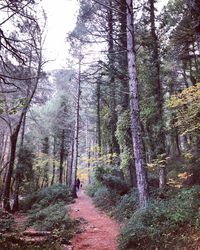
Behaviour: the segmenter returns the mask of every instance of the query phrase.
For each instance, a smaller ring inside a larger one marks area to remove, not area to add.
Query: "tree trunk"
[[[110,152],[112,153],[116,153],[118,156],[120,153],[119,144],[118,144],[115,133],[116,133],[117,121],[116,102],[116,92],[114,68],[114,60],[115,62],[114,53],[114,44],[113,35],[114,37],[113,30],[113,7],[112,0],[109,0],[109,7],[110,7],[108,11],[108,30],[109,28],[108,35],[108,53],[110,76],[110,103],[111,115],[110,120],[111,144],[111,148]]]
[[[88,151],[88,162],[87,166],[88,172],[88,184],[92,183],[91,182],[91,162],[90,164],[91,157],[91,153],[90,146],[89,144]]]
[[[4,134],[3,133],[2,139],[1,150],[0,154],[1,152],[0,161],[0,167],[1,165],[0,174],[1,174],[2,170],[1,172],[2,168],[6,162],[5,160],[7,152],[7,149],[9,145],[7,144],[9,143],[8,139],[8,135]]]
[[[20,174],[18,172],[18,163],[16,167],[15,184],[14,197],[14,201],[12,210],[13,214],[14,212],[19,211],[19,192],[21,181]],[[25,129],[26,121],[26,117],[27,111],[24,115],[22,122],[21,135],[20,148],[23,148],[24,142]]]
[[[119,49],[120,51],[119,62],[118,62],[120,66],[119,70],[120,72],[120,98],[122,110],[122,112],[129,110],[129,93],[128,74],[128,68],[127,51],[126,53],[127,45],[127,36],[126,32],[127,26],[126,17],[125,12],[126,14],[126,4],[124,0],[120,0],[119,7],[120,10],[119,15],[120,28],[119,41],[119,45],[120,45]]]
[[[75,139],[75,131],[74,129],[73,135],[71,149],[71,154],[68,154],[67,161],[67,180],[66,180],[68,188],[71,189],[72,185],[72,170],[73,166],[74,152],[74,147],[75,143],[74,145]],[[75,125],[74,126],[75,128]]]
[[[22,123],[21,136],[20,147],[23,147],[24,141],[25,130],[26,122],[26,117],[27,111],[24,115],[23,122]]]
[[[20,175],[18,172],[15,177],[15,188],[14,197],[14,201],[12,211],[14,213],[17,211],[19,211],[19,193],[21,178],[20,180]]]
[[[62,184],[63,176],[63,170],[64,154],[64,146],[65,132],[63,128],[61,138],[60,153],[60,160],[59,175],[59,183]]]
[[[133,9],[132,0],[126,0],[127,6],[127,39],[128,61],[129,84],[130,98],[131,124],[133,145],[135,162],[137,181],[137,185],[139,193],[139,199],[140,207],[143,208],[147,206],[149,194],[146,169],[144,152],[142,138],[140,118],[139,115],[140,111],[139,107],[138,86],[138,82],[136,68],[136,62],[135,41],[134,32],[133,19],[134,21],[133,13]]]
[[[97,137],[99,152],[99,156],[101,153],[101,123],[100,108],[100,101],[101,91],[100,78],[97,82],[97,88],[96,92],[97,100]]]
[[[160,79],[160,63],[159,52],[158,47],[159,49],[158,38],[156,33],[155,18],[155,5],[154,7],[155,0],[149,0],[150,8],[150,18],[151,30],[151,34],[152,42],[151,40],[152,48],[152,53],[153,71],[152,69],[153,75],[154,91],[156,100],[157,112],[156,117],[157,125],[159,125],[159,129],[156,135],[157,140],[156,141],[157,148],[156,153],[157,154],[164,154],[166,153],[165,136],[163,120],[163,102],[162,91],[162,87]],[[162,186],[167,183],[166,182],[167,176],[163,176],[164,174],[166,175],[167,173],[166,169],[161,168],[158,174],[161,174],[160,178],[158,179],[163,182],[159,184]]]
[[[129,163],[128,166],[130,177],[130,181],[131,187],[136,187],[137,186],[136,181],[136,175],[135,166],[134,159],[132,158]]]
[[[76,187],[77,168],[78,160],[79,139],[79,129],[80,111],[80,106],[81,88],[81,63],[82,57],[80,54],[79,63],[78,79],[77,94],[77,99],[76,116],[75,131],[74,144],[74,148],[72,172],[71,188],[72,194],[74,198],[77,198]]]
[[[121,116],[125,112],[129,111],[130,113],[129,100],[129,93],[128,72],[128,68],[127,51],[126,53],[127,45],[127,37],[126,30],[127,26],[126,17],[125,12],[126,14],[126,4],[124,0],[120,0],[119,2],[119,6],[120,12],[118,13],[119,15],[120,30],[119,39],[119,48],[120,54],[119,59],[118,57],[120,68],[119,66],[120,94]],[[123,148],[128,149],[128,151],[132,152],[132,154],[131,155],[133,155],[133,149],[131,135],[131,124],[130,126],[124,134],[125,140],[124,139],[124,144],[120,149],[123,153]],[[129,160],[127,168],[129,172],[130,178],[130,183],[132,187],[136,186],[136,174],[133,156],[131,156],[131,159]]]
[[[11,149],[10,150],[10,160],[7,171],[5,183],[4,189],[3,200],[3,206],[6,211],[11,212],[10,199],[10,190],[12,177],[13,173],[15,158],[16,151],[16,147],[19,130],[18,126],[14,133],[10,136],[10,145]]]
[[[54,136],[53,149],[53,169],[52,174],[51,185],[55,184],[54,183],[55,177],[55,171],[56,165],[55,167],[56,153],[56,136]]]
[[[160,189],[164,189],[165,188],[167,183],[166,168],[165,166],[162,167],[161,165],[159,168],[159,187]]]

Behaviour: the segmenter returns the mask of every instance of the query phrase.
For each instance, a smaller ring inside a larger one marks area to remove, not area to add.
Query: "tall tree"
[[[138,91],[138,83],[136,67],[136,61],[135,42],[134,23],[133,4],[132,0],[126,0],[127,8],[127,48],[129,81],[130,101],[131,121],[132,137],[134,152],[135,164],[137,180],[137,184],[139,195],[140,207],[146,207],[148,202],[149,196],[146,168],[144,151],[142,139],[142,132],[140,118],[139,100]]]
[[[77,88],[77,92],[76,111],[76,117],[75,128],[75,132],[73,150],[73,161],[72,168],[71,185],[71,189],[72,193],[75,198],[77,197],[76,191],[76,187],[77,169],[78,162],[79,148],[79,138],[80,120],[80,106],[81,88],[81,62],[83,58],[82,57],[81,53],[77,56],[79,56],[78,61],[79,59],[78,66],[78,71]]]
[[[159,48],[159,44],[158,37],[156,32],[155,15],[155,0],[149,0],[150,14],[151,40],[151,45],[152,55],[151,54],[152,61],[152,71],[153,86],[152,86],[154,94],[155,100],[156,111],[154,117],[158,127],[156,135],[156,144],[157,146],[155,151],[157,156],[158,155],[165,154],[166,152],[164,125],[163,108],[163,97],[162,86],[160,76],[160,67],[161,61],[160,63]],[[160,172],[160,188],[164,188],[166,184],[166,168],[164,167],[160,167],[159,174]]]

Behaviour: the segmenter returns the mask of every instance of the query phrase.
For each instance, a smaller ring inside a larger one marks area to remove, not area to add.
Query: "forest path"
[[[119,233],[120,226],[114,221],[110,218],[104,213],[98,210],[92,203],[92,199],[85,194],[84,189],[77,192],[78,198],[75,203],[71,205],[71,211],[70,213],[72,218],[79,219],[82,223],[83,228],[83,232],[76,234],[72,241],[73,250],[117,250],[117,237]]]

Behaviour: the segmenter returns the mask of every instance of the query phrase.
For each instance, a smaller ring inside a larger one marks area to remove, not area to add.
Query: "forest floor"
[[[70,206],[71,210],[70,214],[72,218],[77,219],[81,222],[81,229],[79,233],[75,235],[72,241],[73,250],[117,250],[117,238],[120,229],[120,225],[107,216],[105,213],[97,209],[92,202],[92,199],[85,194],[84,189],[77,192],[78,198],[75,203]]]
[[[18,231],[21,232],[21,239],[25,240],[27,242],[35,242],[40,243],[38,242],[43,242],[49,234],[46,235],[46,233],[51,233],[49,232],[44,232],[46,231],[41,232],[36,231],[33,227],[26,227],[26,223],[28,218],[26,215],[20,213],[16,213],[14,217],[14,218],[16,225]],[[62,250],[72,250],[72,246],[70,245],[62,244],[61,247]],[[45,235],[42,235],[43,234]]]
[[[80,222],[80,227],[78,231],[75,235],[72,240],[72,245],[62,245],[62,250],[67,250],[71,249],[76,250],[117,250],[117,238],[120,230],[120,226],[117,222],[113,220],[107,215],[94,206],[91,198],[87,195],[86,195],[84,190],[80,190],[78,193],[78,197],[73,204],[70,205],[70,216]],[[18,231],[22,233],[21,234],[22,238],[26,241],[38,242],[42,241],[47,237],[43,236],[37,235],[37,231],[32,227],[26,228],[27,215],[23,214],[17,212],[14,217]]]

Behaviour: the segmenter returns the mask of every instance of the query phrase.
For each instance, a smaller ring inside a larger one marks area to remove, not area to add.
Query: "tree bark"
[[[14,197],[14,201],[13,205],[12,210],[13,213],[17,211],[19,211],[19,193],[21,178],[20,180],[20,175],[18,172],[15,177],[15,186]]]
[[[110,71],[109,74],[110,72],[110,105],[111,113],[110,122],[111,142],[111,153],[115,153],[118,155],[120,154],[119,143],[118,145],[117,139],[115,134],[117,125],[117,121],[116,102],[116,91],[114,69],[114,60],[115,62],[114,53],[114,44],[113,35],[114,37],[113,30],[113,3],[112,5],[113,0],[109,0],[109,6],[110,8],[108,10],[108,55]]]
[[[71,148],[71,154],[68,154],[67,161],[67,185],[69,189],[71,189],[72,183],[72,170],[73,166],[74,150],[74,145],[75,131],[74,131],[72,143]]]
[[[97,98],[97,137],[99,152],[99,156],[101,153],[101,122],[100,107],[100,102],[101,90],[100,79],[98,79],[97,84],[96,94]]]
[[[65,132],[63,128],[61,138],[60,153],[60,159],[59,174],[59,183],[62,184],[63,176],[63,170],[64,154],[64,146]]]
[[[17,140],[19,132],[20,125],[18,125],[16,129],[12,135],[10,137],[10,160],[7,171],[5,182],[3,198],[3,207],[6,211],[11,212],[10,199],[10,190],[12,177],[13,173],[15,158],[16,150]]]
[[[88,147],[88,162],[87,166],[88,172],[88,184],[92,183],[91,182],[91,161],[90,163],[91,157],[91,153],[90,144]]]
[[[120,28],[119,39],[119,47],[120,55],[118,59],[119,61],[119,71],[120,77],[119,75],[120,85],[120,100],[121,110],[121,114],[122,116],[124,112],[130,112],[129,101],[129,90],[128,73],[128,69],[127,50],[126,52],[127,46],[127,35],[126,30],[127,26],[126,17],[126,4],[124,0],[120,0],[119,3],[119,10],[120,8],[119,17]],[[130,155],[133,155],[133,150],[131,135],[131,124],[130,126],[124,134],[125,139],[124,140],[124,144],[120,149],[123,153],[123,148],[127,148],[132,154]],[[127,169],[128,169],[130,176],[130,183],[132,187],[136,186],[136,174],[133,156],[132,156],[128,163]]]
[[[166,167],[164,166],[160,166],[159,169],[159,187],[160,189],[164,189],[166,186],[167,182]]]
[[[12,211],[13,213],[17,211],[19,211],[19,192],[21,181],[20,175],[18,171],[18,163],[16,167],[15,184],[14,197],[14,201]],[[21,148],[23,148],[24,142],[25,128],[26,122],[26,118],[27,110],[22,120],[21,136],[20,147]]]
[[[155,8],[154,3],[155,5],[155,0],[149,0],[150,8],[150,22],[151,28],[152,48],[152,53],[153,71],[152,69],[153,75],[154,90],[156,101],[157,110],[156,115],[157,125],[159,125],[159,129],[156,136],[157,139],[156,142],[157,147],[156,154],[166,154],[165,135],[163,120],[163,104],[162,87],[160,77],[160,66],[159,49],[158,38],[156,33],[155,18]],[[163,175],[167,175],[167,171],[161,167],[159,171],[159,175],[160,173],[161,175],[159,179],[161,181],[160,185],[163,189],[163,185],[166,185],[167,176]]]
[[[52,174],[51,185],[55,184],[54,183],[55,177],[55,171],[56,165],[55,167],[56,153],[56,136],[54,136],[53,149],[53,169]]]
[[[131,124],[134,155],[136,171],[137,181],[137,186],[139,193],[139,199],[140,207],[143,208],[147,206],[149,195],[146,168],[144,152],[143,144],[142,140],[141,125],[139,114],[140,114],[139,104],[138,89],[138,83],[136,67],[136,62],[135,41],[134,28],[133,24],[134,22],[133,9],[132,0],[126,0],[127,6],[127,39],[128,61],[129,84],[130,98]]]
[[[77,168],[78,160],[79,139],[79,132],[80,114],[80,106],[81,88],[81,63],[82,57],[83,56],[79,55],[79,63],[78,78],[77,95],[77,99],[76,116],[75,130],[74,145],[74,151],[73,162],[72,173],[71,188],[72,194],[74,198],[77,198],[76,187]]]

